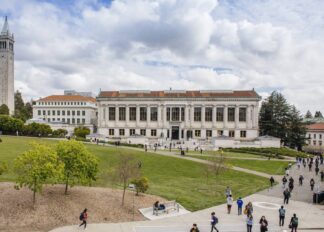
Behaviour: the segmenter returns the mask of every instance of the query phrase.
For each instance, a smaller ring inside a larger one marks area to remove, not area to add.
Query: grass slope
[[[235,198],[241,196],[245,196],[265,188],[268,186],[268,180],[264,178],[244,173],[231,170],[222,173],[218,176],[214,176],[207,179],[205,173],[205,165],[191,161],[149,153],[128,149],[112,147],[106,147],[94,145],[87,145],[88,149],[100,158],[100,171],[98,180],[94,184],[95,186],[114,187],[111,181],[111,174],[116,166],[119,154],[126,153],[133,155],[142,162],[142,172],[149,180],[150,187],[148,193],[161,196],[168,199],[175,199],[188,209],[193,211],[213,206],[217,204],[225,202],[224,193],[226,186],[231,186]],[[16,137],[2,137],[3,141],[0,145],[0,161],[7,161],[12,169],[13,159],[29,148],[28,144],[34,141],[45,143],[53,146],[57,141],[34,138]],[[0,177],[0,181],[14,181],[15,177],[11,168],[8,173]]]

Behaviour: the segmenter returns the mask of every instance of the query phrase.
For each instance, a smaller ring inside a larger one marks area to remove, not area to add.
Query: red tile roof
[[[88,97],[79,95],[52,95],[47,97],[39,99],[38,101],[42,102],[49,101],[75,101],[92,102],[96,102],[96,99],[92,97]]]
[[[316,124],[307,125],[307,129],[310,130],[324,130],[324,123],[314,123]]]
[[[232,91],[176,91],[170,90],[172,91],[103,91],[99,94],[98,98],[146,98],[144,97],[151,98],[206,98],[210,97],[227,98],[261,98],[254,90]]]

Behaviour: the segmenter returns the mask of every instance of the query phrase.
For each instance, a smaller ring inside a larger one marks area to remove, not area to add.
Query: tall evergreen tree
[[[302,118],[299,111],[297,110],[295,106],[291,106],[286,100],[282,94],[275,91],[262,103],[260,111],[259,123],[261,135],[268,135],[280,138],[284,145],[288,146],[292,148],[296,148],[300,149],[304,144],[306,131],[304,126],[302,122]]]
[[[9,115],[9,109],[7,105],[6,104],[2,104],[0,107],[0,115]]]
[[[306,119],[310,119],[313,118],[312,113],[308,110],[305,116]]]
[[[32,107],[30,103],[27,103],[25,104],[22,98],[22,93],[17,90],[15,93],[15,108],[14,117],[22,120],[25,121],[31,118],[32,118]]]
[[[321,112],[320,111],[316,111],[314,117],[315,118],[323,118],[323,116]]]

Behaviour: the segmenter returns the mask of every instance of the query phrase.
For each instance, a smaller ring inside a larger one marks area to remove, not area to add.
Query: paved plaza
[[[285,205],[286,211],[286,219],[285,226],[281,228],[278,225],[279,221],[278,210],[283,202],[283,189],[281,183],[271,188],[249,196],[243,199],[244,203],[252,202],[254,207],[254,224],[253,231],[259,231],[259,226],[258,221],[264,214],[269,222],[269,231],[289,231],[288,226],[290,219],[295,212],[299,218],[299,231],[324,231],[324,206],[312,204],[312,193],[310,190],[309,182],[310,178],[315,178],[316,183],[319,183],[319,176],[315,176],[315,171],[309,172],[307,168],[298,170],[296,166],[293,166],[289,174],[295,179],[295,187],[292,194],[292,197],[288,205]],[[245,215],[238,216],[236,213],[237,208],[234,204],[231,215],[227,214],[226,205],[222,204],[214,207],[179,216],[166,218],[160,220],[120,223],[100,224],[89,224],[86,231],[95,232],[127,232],[131,231],[136,232],[184,232],[189,231],[193,223],[197,223],[201,232],[210,232],[210,213],[214,211],[219,219],[218,229],[221,231],[246,231]],[[52,232],[69,232],[82,230],[76,225],[54,229]],[[305,178],[303,186],[298,186],[298,178],[301,173]],[[280,180],[282,176],[275,176],[276,180]],[[322,190],[324,186],[323,182],[320,186]],[[239,197],[234,194],[234,199]],[[91,212],[89,222],[91,223]],[[321,170],[324,168],[322,164]]]

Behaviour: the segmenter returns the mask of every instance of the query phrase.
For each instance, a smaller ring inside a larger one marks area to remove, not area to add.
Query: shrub
[[[52,130],[49,125],[45,124],[42,124],[33,122],[33,123],[26,125],[23,128],[23,133],[24,135],[33,136],[49,136],[47,135],[52,134]]]
[[[139,192],[144,193],[148,190],[149,187],[148,180],[146,177],[140,177],[140,178],[132,180],[131,183],[135,185],[136,191],[136,195],[139,195]]]
[[[225,151],[243,153],[248,153],[258,155],[266,156],[268,157],[283,158],[283,156],[296,157],[307,157],[307,154],[303,152],[301,152],[288,148],[284,147],[280,148],[258,148],[250,147],[246,147],[244,148],[224,148],[223,150]]]
[[[17,130],[18,131],[20,132],[23,130],[24,124],[20,119],[16,119],[12,117],[4,115],[0,115],[0,132],[1,130],[3,134],[15,134]]]
[[[55,137],[64,138],[68,133],[68,131],[64,129],[56,129],[58,130],[54,130],[52,134],[54,138]]]
[[[86,138],[86,135],[90,134],[90,129],[86,127],[81,126],[74,129],[74,134],[77,138],[78,137]]]

